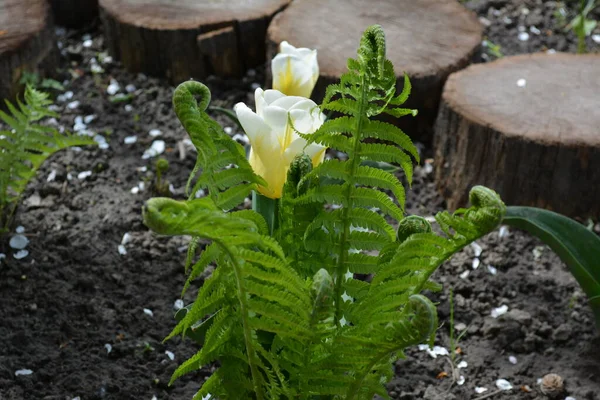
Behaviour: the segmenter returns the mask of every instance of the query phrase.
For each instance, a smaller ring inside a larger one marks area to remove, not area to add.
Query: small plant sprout
[[[587,46],[585,41],[586,37],[590,35],[597,26],[597,20],[588,19],[588,16],[592,10],[596,7],[596,0],[581,0],[578,13],[573,19],[565,28],[565,30],[572,30],[576,35],[578,39],[577,53],[587,53]]]
[[[164,176],[167,172],[169,168],[169,162],[165,158],[161,157],[157,159],[155,169],[156,167],[156,173],[155,180],[153,186],[154,192],[159,195],[164,196],[169,196],[170,192],[169,188],[170,184],[169,181],[165,180]]]

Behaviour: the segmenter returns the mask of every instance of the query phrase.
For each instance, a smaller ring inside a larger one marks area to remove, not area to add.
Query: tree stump
[[[98,0],[52,0],[50,1],[54,17],[55,24],[66,26],[72,28],[80,28],[93,21],[98,14]]]
[[[452,209],[466,205],[468,192],[473,185],[480,184],[496,190],[507,204],[543,207],[571,216],[600,216],[600,55],[535,54],[504,58],[494,63],[475,65],[450,76],[445,87],[435,130],[435,176],[438,187]]]
[[[273,16],[292,0],[213,0],[209,1],[187,0],[100,0],[100,11],[109,50],[115,58],[120,60],[127,69],[133,72],[143,72],[151,75],[167,77],[174,84],[193,78],[203,78],[211,74],[225,77],[238,76],[248,68],[262,64],[265,59],[265,41],[267,26]]]
[[[279,43],[286,40],[296,47],[305,47],[317,49],[320,75],[313,97],[319,101],[324,94],[326,86],[337,81],[347,69],[346,64],[347,58],[356,58],[356,51],[363,31],[370,25],[379,24],[385,29],[387,48],[387,57],[393,62],[398,79],[399,90],[403,84],[402,76],[405,71],[410,76],[413,89],[407,107],[418,108],[419,114],[415,119],[407,117],[399,121],[399,125],[411,136],[426,141],[431,140],[436,113],[444,82],[449,74],[467,66],[480,46],[483,29],[476,16],[454,0],[382,0],[376,1],[354,0],[296,0],[285,10],[273,19],[267,34],[268,60],[276,54]]]
[[[0,0],[0,99],[1,103],[0,107],[4,106],[3,99],[14,99],[22,91],[22,86],[19,82],[24,72],[39,74],[43,76],[54,72],[58,64],[58,53],[54,41],[54,33],[50,8],[46,0]]]

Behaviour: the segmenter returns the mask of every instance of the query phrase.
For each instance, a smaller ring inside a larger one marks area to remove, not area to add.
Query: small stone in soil
[[[17,235],[12,236],[9,243],[9,246],[14,249],[21,250],[26,248],[29,243],[29,240],[25,236],[21,234],[17,234]]]
[[[24,249],[23,250],[19,250],[19,251],[13,254],[13,257],[18,260],[22,259],[28,256],[29,254],[28,250]]]
[[[34,372],[32,370],[28,369],[22,369],[15,371],[15,376],[25,376],[30,375]]]
[[[514,387],[512,387],[511,383],[504,379],[498,379],[496,382],[496,384],[497,388],[504,391],[510,390]]]
[[[501,306],[496,308],[495,308],[491,311],[491,315],[493,318],[497,318],[500,316],[505,314],[508,310],[508,306],[504,305]]]
[[[120,244],[119,246],[118,244],[118,251],[120,255],[126,255],[127,253],[127,251],[124,245]]]
[[[175,354],[173,352],[166,350],[165,353],[170,360],[173,361],[175,357]]]
[[[143,310],[145,314],[151,317],[153,317],[153,314],[152,310],[145,308]]]
[[[18,226],[15,230],[15,231],[17,234],[21,234],[25,232],[25,228],[22,226]]]
[[[177,311],[183,308],[184,307],[184,303],[183,300],[179,299],[177,299],[174,303],[173,309]]]
[[[521,41],[528,41],[529,39],[529,34],[526,32],[520,32],[518,35],[518,39]]]
[[[488,389],[484,387],[475,387],[475,391],[477,394],[481,394],[487,391]]]
[[[127,112],[131,112],[133,110],[133,106],[129,104],[128,104],[124,106],[124,110]]]
[[[135,136],[128,136],[124,138],[124,144],[132,144],[137,142],[137,136],[133,135]]]
[[[508,359],[509,362],[514,365],[517,364],[517,358],[514,356],[509,356]]]
[[[135,85],[131,84],[127,84],[129,85],[126,85],[125,90],[129,93],[135,92],[136,88]]]
[[[517,81],[517,86],[522,88],[526,86],[527,83],[525,79],[522,78]]]

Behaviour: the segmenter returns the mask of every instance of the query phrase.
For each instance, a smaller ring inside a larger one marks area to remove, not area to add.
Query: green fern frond
[[[56,129],[36,123],[46,117],[59,117],[48,108],[52,104],[48,95],[27,85],[24,96],[24,103],[17,99],[17,107],[6,100],[8,113],[0,110],[0,119],[10,128],[6,130],[0,130],[0,234],[7,230],[19,201],[29,182],[46,159],[56,152],[69,147],[97,144],[91,139],[86,137],[76,136],[66,133],[61,134]]]
[[[211,95],[209,89],[200,82],[188,81],[178,86],[173,95],[173,104],[176,114],[189,135],[192,142],[198,153],[197,162],[186,186],[186,191],[191,200],[197,191],[202,188],[208,189],[209,195],[219,208],[227,210],[238,206],[255,189],[257,184],[264,185],[264,180],[254,173],[247,160],[243,147],[229,137],[217,123],[209,117],[206,111],[210,102]],[[199,171],[202,171],[202,175],[193,185],[193,181]]]

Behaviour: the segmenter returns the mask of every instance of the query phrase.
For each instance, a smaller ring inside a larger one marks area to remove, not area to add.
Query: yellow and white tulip
[[[297,132],[305,134],[313,133],[325,122],[325,117],[320,111],[315,102],[304,97],[294,96],[287,96],[276,90],[263,90],[259,87],[255,92],[256,113],[243,103],[236,104],[234,109],[241,124],[249,139],[251,147],[249,161],[255,173],[264,178],[269,187],[259,187],[259,192],[266,197],[277,199],[281,197],[283,186],[286,180],[289,167],[295,156],[304,152],[311,157],[314,167],[322,162],[324,157],[326,148],[317,144],[307,145],[307,141],[299,136]]]
[[[277,90],[289,96],[300,96],[309,98],[311,94],[319,76],[319,69],[317,59],[317,50],[313,50],[306,48],[296,48],[285,41],[280,44],[280,52],[272,59],[271,68],[273,80],[272,85],[273,89]]]

